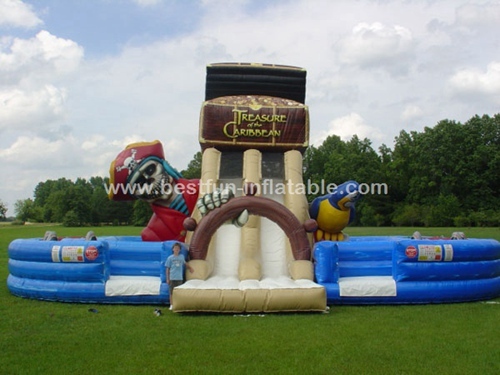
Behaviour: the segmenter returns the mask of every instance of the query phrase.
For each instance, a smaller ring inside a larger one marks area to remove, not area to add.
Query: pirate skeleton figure
[[[153,210],[153,214],[146,228],[142,231],[141,236],[144,241],[162,241],[169,240],[184,241],[186,234],[183,224],[184,220],[191,215],[196,205],[203,215],[225,203],[235,195],[229,190],[217,190],[198,199],[199,191],[199,179],[186,180],[165,160],[162,144],[158,141],[129,144],[115,159],[110,165],[110,181],[109,198],[117,201],[126,200],[140,199],[148,202]],[[243,226],[248,219],[248,213],[245,209],[233,222],[236,226]]]

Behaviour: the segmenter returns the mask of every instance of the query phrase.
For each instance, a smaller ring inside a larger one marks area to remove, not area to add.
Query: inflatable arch
[[[211,211],[202,221],[192,236],[189,247],[190,255],[190,259],[205,259],[207,254],[209,243],[216,230],[228,220],[233,219],[236,215],[247,208],[250,214],[266,217],[276,223],[284,232],[290,240],[293,255],[296,260],[311,260],[311,250],[309,240],[307,237],[306,229],[310,232],[315,231],[315,226],[314,222],[309,222],[301,224],[292,212],[282,205],[273,200],[267,198],[246,196],[233,199],[218,210]]]

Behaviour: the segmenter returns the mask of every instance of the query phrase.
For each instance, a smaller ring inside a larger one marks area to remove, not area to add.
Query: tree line
[[[443,120],[433,127],[426,127],[422,132],[402,130],[395,139],[393,150],[383,144],[376,153],[367,138],[362,140],[355,136],[345,143],[338,136],[331,136],[318,147],[310,147],[305,153],[305,178],[317,182],[322,179],[339,183],[352,179],[368,184],[385,183],[388,187],[388,194],[365,194],[357,204],[356,224],[366,226],[499,226],[500,220],[500,113],[492,117],[485,115],[481,117],[475,116],[463,124],[455,121]]]
[[[14,209],[17,222],[47,222],[62,223],[66,226],[107,225],[131,225],[142,226],[146,225],[152,215],[152,211],[148,203],[139,200],[127,201],[113,201],[109,199],[106,189],[109,185],[109,177],[92,177],[88,180],[80,177],[74,181],[65,178],[61,178],[38,183],[34,190],[34,198],[16,201]],[[186,178],[198,178],[201,172],[201,153],[197,153],[186,169],[180,172]]]
[[[357,213],[354,225],[369,226],[500,226],[500,113],[493,116],[475,116],[463,124],[449,120],[443,120],[433,127],[426,127],[422,132],[402,130],[395,139],[393,150],[384,144],[376,152],[368,138],[361,139],[354,135],[348,142],[335,135],[330,136],[319,146],[309,146],[304,155],[304,181],[317,184],[324,182],[338,184],[350,180],[355,180],[367,187],[378,187],[373,191],[364,191],[361,199],[356,205]],[[93,177],[88,180],[79,178],[75,182],[64,178],[42,182],[35,187],[34,199],[16,201],[15,210],[17,219],[23,221],[60,222],[69,226],[112,224],[145,225],[153,213],[147,203],[141,201],[115,202],[108,199],[105,187],[109,182],[108,178]],[[185,171],[180,172],[187,178],[199,178],[201,171],[201,153],[197,152]],[[308,195],[310,201],[316,196]]]
[[[15,205],[16,218],[21,221],[40,222],[55,222],[62,223],[67,226],[76,226],[108,224],[118,225],[123,224],[133,224],[136,214],[142,207],[139,202],[132,201],[128,202],[117,202],[109,200],[104,186],[109,183],[109,178],[92,177],[88,180],[79,178],[74,181],[64,178],[40,182],[34,189],[34,199],[18,200]]]

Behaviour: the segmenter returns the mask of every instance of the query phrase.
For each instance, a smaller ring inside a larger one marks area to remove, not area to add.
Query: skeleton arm
[[[217,188],[214,192],[205,194],[204,196],[199,198],[196,205],[202,215],[205,216],[209,212],[215,209],[220,207],[234,197],[233,191],[227,188],[222,190]],[[245,209],[235,218],[234,218],[232,222],[235,226],[239,227],[243,227],[247,223],[249,216],[249,212]]]

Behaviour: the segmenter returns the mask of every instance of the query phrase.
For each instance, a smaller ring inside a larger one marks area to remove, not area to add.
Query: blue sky
[[[179,169],[184,169],[198,150],[198,120],[204,93],[206,64],[227,61],[272,63],[299,66],[308,70],[306,99],[311,115],[311,143],[318,145],[331,133],[348,140],[354,134],[369,138],[376,150],[383,142],[392,149],[394,138],[402,130],[419,132],[445,118],[465,122],[472,116],[499,113],[500,104],[500,0],[494,0],[335,0],[285,0],[263,1],[237,0],[74,0],[0,0],[0,161],[1,165],[0,200],[7,204],[12,216],[15,200],[31,198],[37,183],[48,179],[107,176],[110,162],[130,142],[158,139],[162,141],[168,161]]]
[[[72,40],[84,47],[86,56],[90,58],[108,54],[117,54],[127,45],[143,45],[163,37],[175,37],[193,30],[201,15],[197,1],[181,1],[147,2],[141,3],[128,0],[104,1],[97,0],[85,1],[73,1],[49,0],[47,1],[30,1],[25,3],[32,5],[35,12],[41,16],[45,28],[58,37]]]

